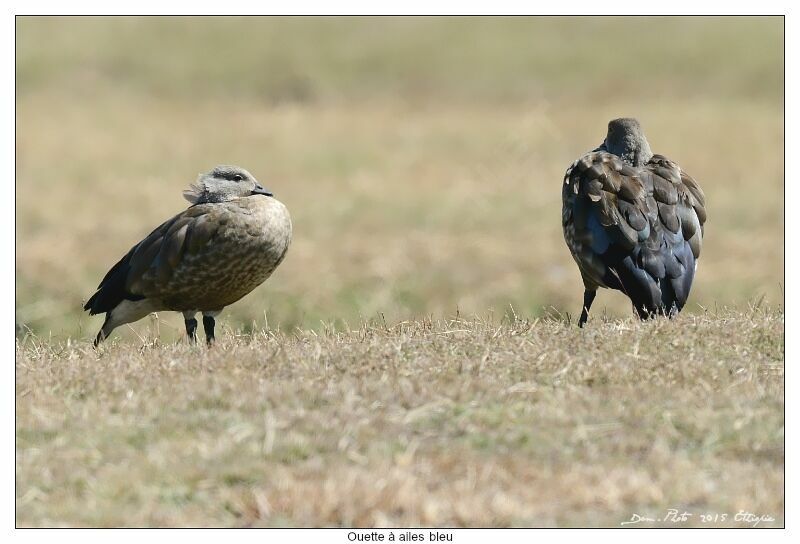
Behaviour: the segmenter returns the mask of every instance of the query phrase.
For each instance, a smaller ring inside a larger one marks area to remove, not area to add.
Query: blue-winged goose
[[[606,138],[602,145],[574,162],[566,172],[562,192],[562,222],[565,240],[580,270],[585,288],[583,308],[578,325],[584,326],[598,287],[620,290],[630,298],[638,315],[643,319],[659,314],[673,315],[681,310],[687,300],[700,254],[706,213],[704,194],[697,183],[675,163],[663,156],[653,154],[638,121],[634,119],[614,119],[609,124]]]
[[[292,228],[289,214],[285,206],[264,189],[250,173],[239,167],[222,165],[203,175],[183,194],[192,204],[189,208],[165,222],[132,248],[103,278],[96,292],[83,307],[92,314],[106,313],[106,319],[95,340],[96,346],[118,326],[138,320],[153,312],[170,310],[184,313],[187,336],[194,341],[197,324],[195,314],[201,311],[206,338],[209,344],[214,340],[214,317],[226,306],[239,300],[267,279],[284,258],[291,240]]]

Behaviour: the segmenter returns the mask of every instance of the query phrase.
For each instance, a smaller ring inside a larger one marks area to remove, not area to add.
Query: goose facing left
[[[215,317],[227,306],[244,297],[267,279],[284,259],[292,238],[292,226],[288,210],[246,170],[237,166],[221,165],[198,177],[197,182],[183,193],[192,206],[164,222],[133,247],[106,273],[97,290],[83,307],[92,315],[105,313],[105,320],[93,343],[96,347],[118,326],[136,321],[156,311],[176,311],[183,313],[187,335],[192,341],[196,340],[197,314],[201,312],[207,343],[214,342]]]

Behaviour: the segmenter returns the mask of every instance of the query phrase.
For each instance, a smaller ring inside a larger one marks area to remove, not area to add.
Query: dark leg
[[[196,331],[198,324],[197,320],[194,317],[189,319],[185,319],[186,332],[191,342],[194,343],[196,342]]]
[[[97,348],[100,343],[104,340],[105,336],[102,329],[98,332],[98,333],[93,343],[93,347]]]
[[[591,306],[596,295],[596,290],[594,291],[585,290],[584,295],[584,299],[582,312],[579,321],[578,325],[581,329],[588,320],[588,314]]]
[[[210,347],[214,342],[214,333],[215,321],[214,317],[205,315],[204,314],[203,319],[204,330],[207,342]]]
[[[640,320],[647,320],[657,315],[657,312],[652,311],[648,310],[645,306],[639,307],[634,304],[634,310],[637,314]]]

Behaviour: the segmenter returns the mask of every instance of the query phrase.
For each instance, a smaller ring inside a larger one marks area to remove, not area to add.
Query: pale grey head
[[[620,157],[625,162],[633,166],[641,166],[645,164],[652,158],[653,154],[639,122],[633,118],[620,118],[609,121],[607,136],[601,148]]]
[[[232,165],[218,165],[209,172],[200,174],[196,182],[189,187],[183,194],[186,199],[193,204],[226,202],[255,195],[273,196],[272,193],[263,188],[251,173],[240,167]]]

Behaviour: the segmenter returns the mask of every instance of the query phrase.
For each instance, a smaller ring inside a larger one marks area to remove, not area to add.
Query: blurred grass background
[[[243,165],[291,209],[295,239],[286,260],[267,283],[222,314],[229,327],[319,328],[322,322],[345,325],[382,315],[390,322],[426,315],[478,314],[534,316],[555,310],[575,313],[581,305],[582,283],[560,233],[560,186],[564,170],[577,156],[601,143],[609,118],[634,115],[642,121],[654,151],[672,157],[700,182],[708,198],[709,221],[697,279],[687,311],[698,312],[704,306],[743,306],[760,298],[780,304],[783,281],[783,20],[779,18],[33,18],[17,17],[16,314],[19,332],[29,329],[40,335],[92,337],[103,318],[82,314],[81,306],[110,266],[161,221],[186,208],[180,192],[200,173],[221,162]],[[621,294],[604,291],[595,304],[596,314],[629,315],[629,305]],[[162,337],[178,337],[183,329],[180,315],[162,314],[157,324]],[[143,320],[134,330],[153,328],[154,321]]]

